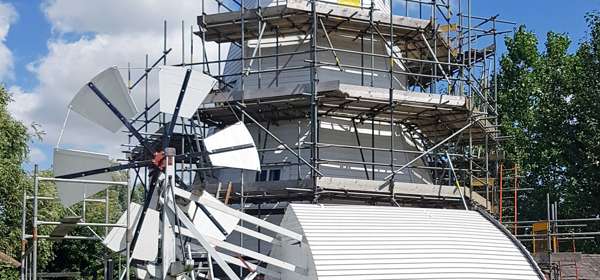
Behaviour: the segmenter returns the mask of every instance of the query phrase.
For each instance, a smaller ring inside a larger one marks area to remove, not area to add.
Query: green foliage
[[[9,95],[3,87],[0,87],[0,198],[0,237],[0,250],[16,259],[19,259],[20,253],[21,205],[23,189],[31,185],[26,175],[22,170],[21,165],[27,155],[28,150],[27,145],[28,141],[27,128],[22,124],[11,117],[7,109],[7,105],[11,100]],[[0,279],[17,279],[18,271],[13,268],[0,265]]]
[[[32,137],[40,136],[37,132],[32,135],[28,135],[27,127],[11,117],[7,109],[7,104],[11,101],[8,93],[0,86],[0,198],[0,246],[0,250],[18,260],[20,259],[21,253],[22,205],[24,190],[29,195],[33,194],[33,179],[23,170],[22,165],[26,159],[28,151],[28,143]],[[75,240],[53,241],[41,239],[38,244],[38,270],[54,272],[69,271],[79,271],[86,275],[90,275],[97,271],[101,277],[102,264],[105,257],[111,253],[99,241],[85,241]],[[58,221],[63,217],[69,215],[82,215],[82,203],[77,204],[68,209],[63,208],[58,201],[40,200],[38,208],[38,221]],[[112,187],[109,192],[109,222],[115,222],[125,206],[126,189]],[[86,207],[86,222],[105,222],[105,203],[88,203]],[[58,197],[55,185],[49,182],[39,182],[39,195],[46,197]],[[9,266],[0,264],[0,279],[19,279],[19,270]],[[92,230],[101,237],[105,235],[105,228],[93,228],[81,227],[70,234],[74,235],[93,236]],[[27,233],[32,233],[32,201],[28,199],[26,215],[26,229]],[[55,226],[43,225],[38,227],[38,235],[49,235]],[[45,177],[53,177],[51,171],[41,171],[39,175]],[[94,198],[104,198],[106,192],[101,192]],[[141,195],[139,191],[133,194],[136,198]]]
[[[534,34],[521,27],[517,30],[512,38],[506,38],[507,52],[500,60],[501,68],[499,78],[499,105],[501,116],[503,133],[512,137],[505,145],[509,160],[519,163],[525,177],[520,187],[536,189],[533,193],[520,195],[521,219],[543,219],[546,215],[546,193],[551,194],[551,200],[559,202],[559,214],[563,217],[594,217],[600,214],[600,120],[600,20],[598,14],[589,14],[587,18],[590,30],[588,39],[580,45],[575,53],[569,53],[570,40],[565,34],[548,33],[543,51],[538,51],[538,40]],[[600,240],[580,241],[579,248],[591,252],[600,252]],[[596,224],[589,227],[585,231],[599,231],[600,227]]]
[[[24,190],[29,194],[33,194],[33,183],[31,177],[22,170],[22,165],[26,159],[28,151],[28,142],[31,137],[28,133],[26,126],[11,117],[7,109],[7,105],[11,100],[9,95],[4,88],[0,87],[0,198],[0,237],[0,250],[18,260],[21,255],[22,204]],[[41,200],[39,204],[39,220],[51,221],[60,219],[63,215],[63,209],[53,202]],[[38,243],[38,266],[43,269],[54,257],[53,248],[53,242],[43,240]],[[0,279],[18,279],[19,270],[8,266],[0,266]],[[42,182],[39,186],[39,196],[56,196],[56,188],[51,184]],[[32,222],[32,205],[30,200],[27,204],[26,229],[31,234]],[[49,234],[53,228],[43,227],[38,230],[39,235]],[[47,172],[42,172],[40,176],[52,176]]]
[[[55,242],[53,249],[54,259],[45,267],[49,271],[77,271],[82,273],[82,275],[92,275],[96,271],[100,277],[102,275],[103,263],[106,257],[113,254],[98,241],[88,240],[64,240],[59,242]],[[109,191],[109,218],[108,222],[114,223],[123,211],[119,198],[125,189],[123,188],[111,188]],[[85,221],[95,223],[105,223],[105,203],[86,203]],[[105,228],[97,227],[81,227],[72,232],[71,235],[88,236],[97,236],[104,237],[106,233]],[[83,204],[79,203],[71,207],[71,212],[67,210],[67,214],[73,215],[74,214],[81,215],[83,211]],[[106,192],[101,192],[93,197],[96,198],[105,199]]]

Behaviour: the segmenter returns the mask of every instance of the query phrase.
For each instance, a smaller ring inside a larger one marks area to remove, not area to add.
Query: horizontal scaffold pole
[[[435,145],[431,148],[421,154],[398,169],[393,171],[392,174],[389,175],[384,178],[384,180],[388,180],[412,164],[439,147],[448,141],[461,133],[465,130],[472,126],[475,122],[471,122],[466,125]]]

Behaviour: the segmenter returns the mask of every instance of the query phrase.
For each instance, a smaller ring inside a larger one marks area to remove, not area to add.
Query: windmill
[[[235,231],[268,243],[293,243],[301,246],[303,237],[299,234],[230,208],[206,192],[194,189],[176,173],[177,163],[188,162],[209,165],[213,167],[260,171],[260,162],[256,146],[250,133],[242,121],[222,129],[203,139],[197,139],[201,144],[186,150],[173,148],[171,144],[178,118],[192,120],[199,107],[216,83],[215,79],[203,73],[180,67],[161,67],[158,72],[160,112],[171,118],[149,137],[144,137],[131,120],[140,116],[117,67],[111,67],[98,74],[82,87],[71,102],[70,108],[88,120],[114,133],[119,132],[123,127],[140,145],[129,154],[127,163],[113,163],[108,155],[84,151],[61,149],[55,149],[53,166],[56,178],[67,179],[56,182],[59,196],[64,206],[69,207],[105,189],[107,185],[93,184],[94,180],[110,181],[112,172],[144,168],[148,170],[149,183],[145,184],[145,196],[142,204],[130,203],[128,211],[119,218],[118,223],[124,224],[128,221],[129,228],[113,228],[102,241],[112,251],[130,253],[140,279],[195,279],[202,275],[196,268],[200,265],[194,262],[192,248],[204,252],[209,266],[214,261],[229,279],[240,279],[228,264],[242,267],[252,272],[246,278],[251,279],[260,274],[278,275],[261,266],[247,262],[242,256],[288,271],[302,273],[302,269],[293,264],[229,243],[225,239]],[[275,236],[269,236],[238,224],[242,221],[272,231]],[[79,179],[69,183],[68,179]],[[126,237],[129,230],[131,238]]]

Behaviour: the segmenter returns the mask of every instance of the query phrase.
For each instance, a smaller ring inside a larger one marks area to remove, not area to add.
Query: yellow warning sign
[[[338,0],[338,4],[350,6],[356,6],[356,7],[360,6],[361,0]]]
[[[537,234],[544,234],[548,231],[549,227],[549,223],[546,221],[540,221],[533,224],[533,232]]]

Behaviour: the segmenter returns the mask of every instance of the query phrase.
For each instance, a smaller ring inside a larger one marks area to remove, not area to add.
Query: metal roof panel
[[[530,262],[530,256],[519,247],[507,233],[479,212],[451,209],[440,209],[372,206],[291,204],[287,209],[282,226],[294,228],[306,237],[304,253],[309,262],[307,274],[304,279],[334,280],[339,279],[475,279],[540,279],[539,268]],[[298,244],[291,244],[273,249],[277,255]],[[287,277],[282,271],[282,279],[300,279],[293,276]],[[296,254],[287,255],[297,258],[303,257]]]

